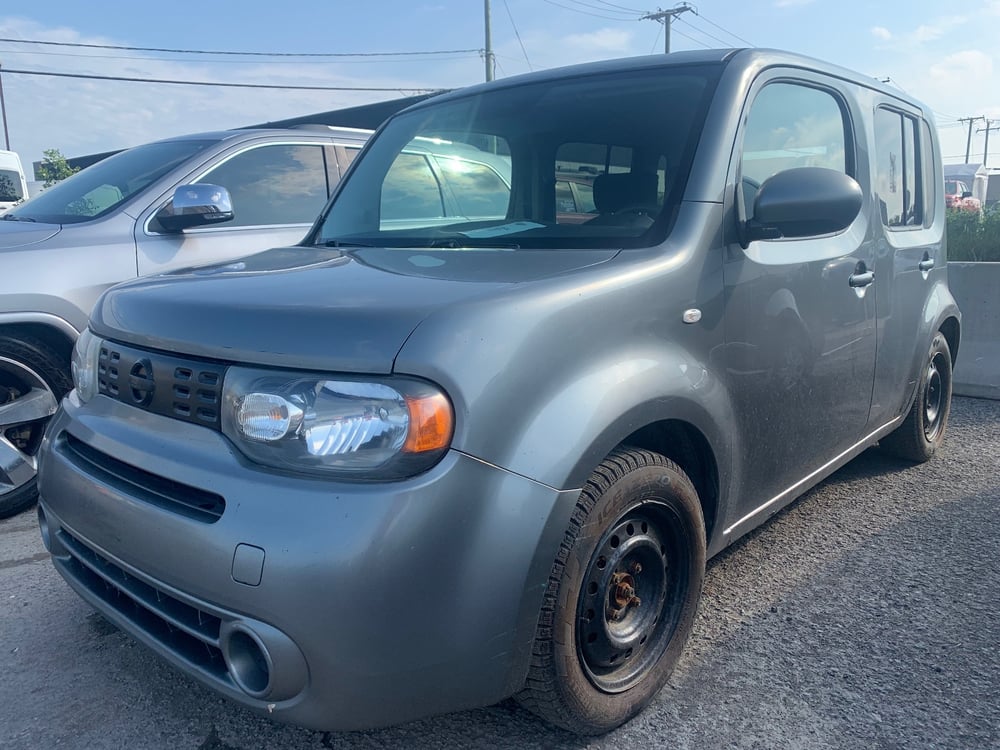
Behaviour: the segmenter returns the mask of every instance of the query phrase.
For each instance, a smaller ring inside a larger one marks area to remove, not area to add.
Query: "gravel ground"
[[[223,750],[333,748],[613,748],[625,747],[720,748],[1000,748],[1000,534],[994,525],[999,499],[1000,401],[956,399],[945,450],[931,462],[914,468],[870,450],[710,563],[700,612],[691,641],[668,686],[642,715],[617,731],[600,738],[577,738],[546,726],[511,703],[422,721],[386,730],[350,734],[316,733],[272,723],[225,701],[170,668],[106,622],[72,593],[47,560],[32,511],[0,523],[0,748],[125,748]]]

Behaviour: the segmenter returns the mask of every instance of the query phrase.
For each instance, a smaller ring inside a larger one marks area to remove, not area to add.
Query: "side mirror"
[[[806,237],[838,232],[849,226],[860,212],[863,202],[862,190],[854,179],[839,171],[816,167],[805,167],[786,170],[772,176],[761,185],[754,202],[753,218],[746,222],[744,234],[746,242],[763,239]]]
[[[970,191],[963,191],[961,195],[962,198],[965,199],[972,197],[972,192]]]
[[[191,184],[179,186],[175,190],[172,202],[159,211],[155,218],[166,232],[179,232],[192,227],[216,224],[233,220],[234,214],[231,199],[227,188],[209,184]]]

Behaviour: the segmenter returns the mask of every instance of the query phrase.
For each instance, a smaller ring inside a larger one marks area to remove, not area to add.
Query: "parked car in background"
[[[46,422],[70,385],[70,351],[98,295],[110,285],[138,276],[242,256],[279,244],[294,243],[303,237],[371,131],[314,127],[283,130],[249,129],[191,135],[151,143],[121,152],[76,174],[6,212],[0,221],[0,468],[0,518],[15,514],[32,503],[36,495],[35,458]],[[228,213],[198,205],[213,194],[228,205]],[[0,160],[0,178],[7,172]],[[174,210],[179,201],[187,208]]]
[[[19,155],[12,151],[0,150],[0,216],[9,209],[23,200],[28,196],[28,188]]]
[[[982,203],[979,199],[974,197],[970,189],[963,181],[957,180],[945,180],[945,203],[947,208],[963,211],[974,212],[982,212]]]
[[[515,698],[558,727],[584,734],[602,733],[637,715],[667,682],[694,624],[708,557],[724,549],[873,444],[915,462],[930,460],[945,437],[962,318],[948,287],[941,152],[930,108],[872,78],[797,55],[754,49],[684,52],[547,70],[442,95],[390,117],[356,162],[314,227],[300,243],[230,262],[128,282],[104,293],[74,351],[74,387],[49,425],[39,456],[39,527],[54,565],[73,589],[114,623],[185,673],[262,715],[319,729],[358,730]],[[564,198],[568,174],[586,174],[594,206]]]

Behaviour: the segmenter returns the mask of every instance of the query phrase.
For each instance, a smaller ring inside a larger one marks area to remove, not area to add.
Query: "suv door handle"
[[[872,284],[875,277],[874,271],[867,271],[853,274],[849,278],[849,283],[852,288],[863,288]]]
[[[925,258],[918,263],[918,269],[923,272],[928,272],[933,268],[935,264],[934,260],[929,258]]]

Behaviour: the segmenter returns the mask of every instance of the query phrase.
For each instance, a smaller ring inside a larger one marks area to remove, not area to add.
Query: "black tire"
[[[515,697],[520,704],[551,723],[577,734],[600,734],[621,725],[639,713],[666,683],[691,632],[704,577],[706,554],[705,527],[698,496],[690,480],[678,466],[661,455],[638,449],[618,449],[600,464],[584,486],[550,575],[536,631],[530,669],[525,685]]]
[[[918,463],[925,462],[932,458],[943,442],[951,405],[952,389],[952,362],[949,346],[943,334],[939,332],[933,338],[925,365],[923,369],[915,398],[910,410],[902,424],[879,442],[880,447],[887,452],[904,459]]]
[[[0,334],[0,435],[3,441],[0,447],[4,459],[13,458],[18,469],[6,472],[0,467],[0,518],[7,518],[23,511],[35,503],[37,496],[37,485],[33,466],[17,459],[26,458],[32,462],[39,448],[44,428],[60,400],[72,387],[67,362],[51,347],[44,342],[32,337],[15,337]],[[32,419],[25,420],[11,415],[9,409],[15,402],[33,394],[39,396],[32,411]]]

